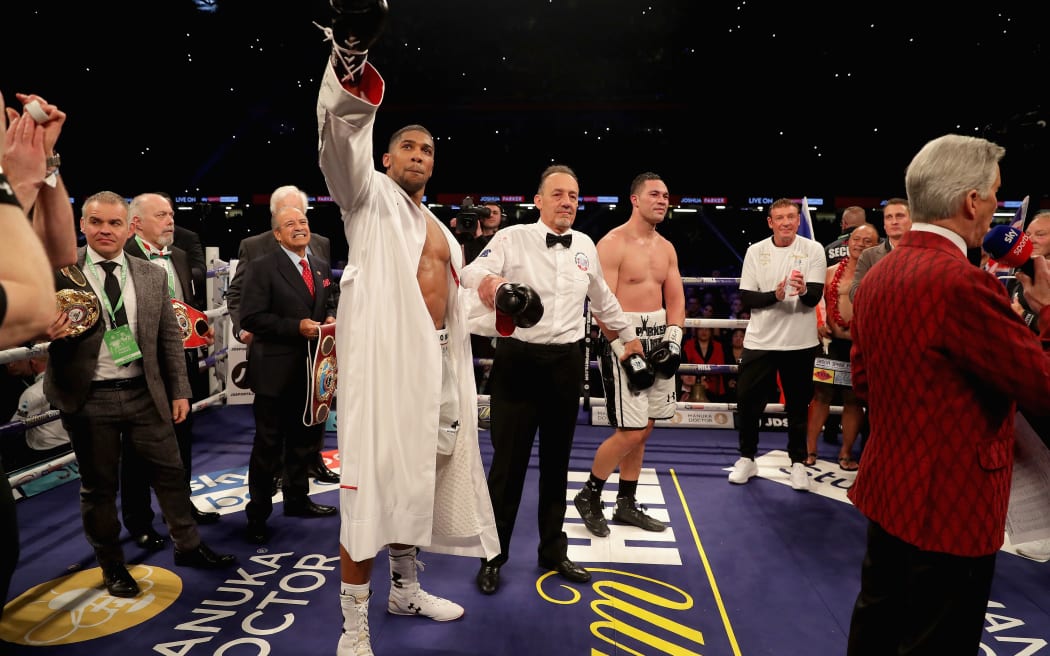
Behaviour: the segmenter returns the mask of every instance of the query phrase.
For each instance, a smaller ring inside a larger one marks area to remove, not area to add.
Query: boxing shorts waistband
[[[91,383],[91,389],[107,389],[112,390],[133,389],[145,387],[146,383],[145,376],[137,376],[136,377],[99,380],[93,380]]]

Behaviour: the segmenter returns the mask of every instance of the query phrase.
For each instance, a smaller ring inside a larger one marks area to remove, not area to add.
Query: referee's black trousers
[[[580,343],[552,345],[531,344],[509,338],[500,338],[497,345],[490,378],[491,402],[491,436],[494,452],[488,477],[488,484],[501,546],[501,554],[491,562],[501,565],[508,560],[512,535],[537,431],[539,435],[539,491],[537,517],[540,538],[538,553],[542,560],[558,562],[566,558],[567,538],[562,528],[566,509],[567,472],[578,413],[584,362]]]

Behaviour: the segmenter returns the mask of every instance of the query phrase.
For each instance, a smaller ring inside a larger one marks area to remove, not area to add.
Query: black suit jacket
[[[254,261],[246,272],[240,306],[242,327],[254,334],[249,354],[248,378],[251,389],[257,394],[268,396],[282,396],[288,389],[298,394],[305,388],[308,374],[306,363],[308,350],[313,344],[299,333],[301,319],[309,318],[323,323],[327,317],[335,317],[336,305],[330,267],[327,261],[314,256],[309,256],[316,294],[312,298],[299,270],[283,250],[279,250]]]
[[[198,233],[176,224],[174,230],[174,240],[173,245],[186,251],[194,279],[206,279],[208,270],[205,253]],[[206,297],[203,286],[201,286],[201,293],[202,299]]]
[[[271,253],[281,250],[272,230],[243,239],[240,243],[238,251],[238,265],[234,276],[229,282],[226,294],[227,310],[231,321],[234,338],[239,340],[239,334],[242,328],[240,304],[243,293],[244,277],[249,263]],[[311,233],[310,250],[312,254],[330,264],[330,239],[322,235]],[[335,285],[332,292],[338,302],[338,285]]]
[[[185,302],[200,311],[206,311],[206,294],[205,290],[206,278],[206,272],[202,271],[198,272],[193,266],[191,259],[186,251],[176,246],[169,247],[171,253],[170,259],[177,275]],[[140,247],[136,239],[132,237],[127,242],[124,249],[127,254],[144,260],[149,261],[148,255]]]

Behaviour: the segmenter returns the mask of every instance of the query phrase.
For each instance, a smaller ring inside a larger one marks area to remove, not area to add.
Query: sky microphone
[[[991,228],[984,238],[983,243],[983,248],[992,259],[1005,266],[1013,268],[1018,268],[1034,280],[1034,264],[1032,260],[1033,245],[1029,236],[1016,228],[1006,225],[996,225]]]

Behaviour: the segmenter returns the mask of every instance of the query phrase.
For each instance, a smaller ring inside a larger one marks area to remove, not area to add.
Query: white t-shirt
[[[740,289],[761,292],[774,292],[778,284],[795,268],[799,268],[807,282],[825,283],[827,266],[824,247],[817,242],[797,235],[791,246],[776,247],[771,236],[749,247],[743,261]],[[786,296],[784,300],[766,307],[752,309],[750,321],[745,333],[744,348],[756,350],[797,350],[814,347],[818,344],[818,339],[815,309],[800,302],[798,296]]]

